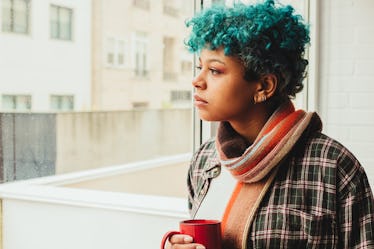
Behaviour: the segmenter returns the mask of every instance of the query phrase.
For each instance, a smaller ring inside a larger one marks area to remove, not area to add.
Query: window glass
[[[30,0],[2,0],[2,30],[7,32],[20,33],[26,34],[29,33],[29,13],[30,11],[29,6]]]
[[[2,108],[7,111],[26,111],[31,109],[31,96],[29,95],[3,95],[2,98]]]
[[[71,40],[72,38],[72,28],[73,14],[73,10],[68,8],[52,5],[51,4],[50,11],[50,26],[51,38],[65,40]]]
[[[83,171],[164,157],[192,152],[192,70],[193,56],[187,52],[184,43],[188,31],[184,21],[192,15],[194,1],[175,0],[171,1],[120,0],[40,1],[0,0],[2,28],[14,32],[20,32],[32,26],[32,38],[24,36],[15,36],[7,32],[0,32],[0,133],[11,134],[14,122],[18,122],[16,132],[17,140],[10,140],[9,136],[1,136],[0,164],[4,167],[4,174],[0,181],[13,181],[49,175]],[[173,8],[172,15],[164,10]],[[13,146],[18,149],[13,155]],[[70,41],[65,43],[56,40]],[[48,140],[44,139],[48,133]]]
[[[68,96],[60,95],[52,95],[50,101],[51,110],[60,111],[70,111],[74,110],[74,96],[72,96],[66,95]]]

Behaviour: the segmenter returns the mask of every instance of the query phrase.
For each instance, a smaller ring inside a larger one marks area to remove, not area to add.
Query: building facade
[[[176,0],[172,1],[128,0],[93,0],[92,22],[93,26],[92,52],[93,56],[92,65],[92,104],[93,110],[110,110],[146,108],[162,108],[191,107],[192,56],[186,50],[183,41],[187,33],[184,23],[187,17],[191,16],[193,7],[193,1]]]
[[[68,0],[0,0],[0,107],[1,111],[32,111],[37,112],[67,110],[89,110],[91,103],[90,95],[91,87],[91,0],[85,0],[78,1]]]

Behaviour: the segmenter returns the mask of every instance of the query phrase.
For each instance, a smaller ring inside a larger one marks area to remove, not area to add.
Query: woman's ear
[[[277,87],[277,77],[273,74],[267,74],[263,76],[262,76],[259,82],[258,83],[257,91],[254,97],[255,104],[256,103],[258,103],[263,102],[270,98],[270,97],[274,95]]]

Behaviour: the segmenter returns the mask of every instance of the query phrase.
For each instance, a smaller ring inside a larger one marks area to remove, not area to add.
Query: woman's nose
[[[202,76],[200,72],[199,74],[197,74],[195,78],[192,80],[192,84],[195,88],[204,89],[206,88],[206,82]]]

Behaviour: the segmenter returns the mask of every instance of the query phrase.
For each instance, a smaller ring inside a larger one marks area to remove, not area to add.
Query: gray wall
[[[38,177],[47,175],[51,175],[55,173],[56,152],[56,123],[54,114],[44,114],[0,113],[0,175],[1,181],[10,181]]]
[[[72,113],[62,113],[57,115],[57,158],[56,169],[57,173],[70,172],[79,170],[126,163],[139,160],[144,160],[164,156],[183,153],[187,153],[192,151],[192,114],[190,109],[166,109],[162,110],[126,111],[100,112]]]

